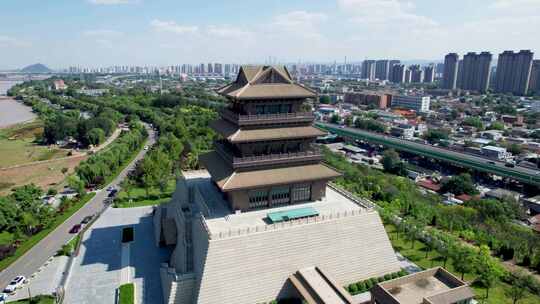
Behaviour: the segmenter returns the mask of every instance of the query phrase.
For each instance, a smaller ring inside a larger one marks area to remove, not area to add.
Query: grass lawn
[[[399,238],[396,237],[395,228],[393,225],[386,225],[385,227],[392,243],[394,249],[422,268],[426,269],[438,266],[443,266],[444,262],[443,258],[434,250],[430,252],[428,258],[426,258],[426,251],[427,247],[419,241],[416,241],[413,249],[411,242],[405,239],[403,233],[400,233]],[[509,289],[509,285],[500,281],[494,287],[490,289],[488,298],[484,299],[486,291],[484,287],[472,286],[476,294],[476,298],[480,303],[493,304],[512,304],[513,301],[505,295],[505,290]],[[520,304],[529,304],[540,303],[540,297],[527,292],[526,297],[518,302]],[[461,279],[461,273],[459,273],[454,269],[452,260],[449,258],[445,268]],[[476,275],[467,273],[464,278],[464,280],[470,283],[476,278]]]
[[[170,201],[170,197],[168,198],[164,198],[153,200],[152,199],[138,200],[137,201],[133,200],[131,203],[128,201],[124,201],[116,203],[115,201],[114,206],[114,208],[132,208],[137,207],[150,206],[157,205],[169,202]]]
[[[22,304],[31,304],[29,303],[38,304],[53,304],[55,303],[55,299],[53,297],[49,296],[38,296],[32,299],[34,300],[31,303],[28,299],[11,302],[9,303]]]
[[[51,226],[47,228],[32,236],[23,242],[21,244],[17,249],[14,255],[6,258],[0,261],[0,271],[6,268],[10,265],[16,260],[29,250],[36,244],[44,238],[51,232],[87,203],[90,199],[94,197],[95,193],[89,193],[83,197],[83,198],[64,213],[55,219]]]
[[[150,189],[148,197],[146,193],[146,189],[139,187],[133,187],[130,192],[132,202],[130,204],[128,197],[129,197],[126,191],[122,190],[120,191],[114,204],[114,208],[127,208],[147,206],[157,205],[169,202],[176,187],[176,179],[173,177],[168,181],[167,186],[164,192],[162,192],[158,189]]]
[[[43,121],[37,120],[29,123],[19,124],[12,127],[0,130],[0,168],[5,167],[46,160],[67,156],[68,151],[63,149],[54,148],[50,148],[47,146],[35,144],[35,140],[43,133]]]
[[[122,285],[119,288],[119,304],[133,304],[134,302],[134,285],[133,283],[130,283]]]

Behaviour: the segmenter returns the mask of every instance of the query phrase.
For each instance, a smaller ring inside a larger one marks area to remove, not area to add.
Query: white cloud
[[[490,5],[492,8],[501,9],[512,9],[518,7],[522,7],[529,8],[533,7],[540,8],[540,1],[538,0],[498,0],[496,1]]]
[[[105,29],[95,29],[93,30],[88,30],[83,32],[84,37],[85,36],[94,37],[118,37],[123,35],[124,33],[118,31]]]
[[[223,25],[221,26],[210,26],[205,30],[209,35],[218,38],[226,39],[230,39],[245,40],[253,38],[253,33],[250,31],[235,27],[231,26]]]
[[[188,26],[180,25],[173,21],[164,21],[157,19],[155,19],[150,22],[151,27],[157,31],[162,32],[168,32],[178,34],[183,34],[194,33],[198,31],[198,27],[196,26]]]
[[[277,15],[274,19],[273,24],[281,27],[293,29],[312,28],[316,26],[322,22],[327,20],[327,16],[322,13],[313,13],[305,11],[294,11],[283,14]]]
[[[510,15],[516,15],[515,18],[520,18],[524,16],[536,16],[540,18],[540,0],[498,0],[490,4],[489,7],[494,14],[499,14],[503,17]]]
[[[428,17],[417,14],[414,11],[415,6],[412,2],[396,0],[338,0],[338,5],[345,13],[350,15],[351,21],[365,25],[385,25],[399,27],[432,27],[438,25],[436,21]]]
[[[6,36],[0,35],[0,47],[27,47],[31,46],[31,43],[29,42],[13,38],[13,37]]]
[[[97,5],[113,5],[128,4],[133,3],[136,1],[130,0],[88,0],[89,3]]]
[[[113,42],[107,39],[98,39],[95,41],[98,46],[103,48],[112,49],[114,48],[114,46]]]

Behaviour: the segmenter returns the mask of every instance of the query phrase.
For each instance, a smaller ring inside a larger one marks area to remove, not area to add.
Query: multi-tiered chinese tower
[[[246,211],[318,200],[324,197],[327,181],[338,176],[337,172],[320,163],[322,159],[321,152],[312,145],[317,137],[325,134],[312,126],[314,118],[310,108],[305,106],[306,99],[315,99],[317,93],[293,82],[286,68],[267,66],[243,66],[240,71],[236,81],[218,91],[230,101],[229,106],[220,113],[221,118],[212,124],[213,129],[224,138],[215,143],[215,151],[203,156],[201,159],[219,188],[225,194],[232,210]]]
[[[301,298],[309,304],[330,303],[356,303],[342,286],[372,277],[378,277],[399,270],[399,265],[378,214],[371,204],[327,183],[340,174],[322,163],[321,153],[313,146],[315,138],[323,133],[312,126],[314,117],[309,108],[305,109],[306,100],[316,98],[315,92],[293,82],[287,70],[282,67],[260,66],[242,66],[235,82],[218,91],[229,99],[229,106],[221,111],[220,118],[211,125],[221,136],[213,151],[200,157],[206,170],[184,172],[177,182],[176,190],[170,203],[158,207],[154,214],[155,239],[158,246],[174,248],[167,263],[162,264],[160,271],[164,302],[170,304],[221,304],[226,303],[245,304],[266,303],[276,299]]]

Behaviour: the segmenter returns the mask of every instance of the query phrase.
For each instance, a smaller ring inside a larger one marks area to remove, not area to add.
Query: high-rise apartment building
[[[415,83],[419,83],[423,82],[424,74],[424,72],[420,65],[410,65],[409,68],[411,74],[411,78],[410,82]]]
[[[529,87],[529,92],[531,92],[536,95],[540,95],[540,60],[534,60],[532,66],[531,73],[531,77]]]
[[[407,83],[411,83],[412,81],[412,70],[409,68],[405,68],[404,77],[404,81],[402,82]]]
[[[362,64],[362,73],[361,77],[364,79],[373,80],[375,79],[375,69],[376,61],[374,60],[364,60]]]
[[[444,65],[443,75],[442,88],[452,90],[456,89],[457,85],[458,72],[459,62],[459,55],[455,53],[450,53],[445,56]]]
[[[500,93],[512,93],[516,95],[527,95],[532,68],[533,54],[530,50],[522,50],[517,53],[510,51],[505,51],[499,55],[495,78],[494,91]]]
[[[399,64],[394,64],[391,69],[391,74],[390,81],[394,83],[403,83],[405,80],[405,69],[406,71],[405,65]]]
[[[483,93],[488,90],[490,75],[490,66],[492,59],[492,54],[488,52],[484,52],[477,54],[473,52],[469,52],[463,57],[462,80],[460,86],[461,89],[476,91]]]
[[[387,80],[389,79],[390,65],[390,61],[388,60],[378,60],[376,61],[375,74],[375,78],[381,80]]]
[[[424,78],[423,82],[426,83],[433,83],[435,78],[435,67],[432,63],[431,65],[424,67]]]

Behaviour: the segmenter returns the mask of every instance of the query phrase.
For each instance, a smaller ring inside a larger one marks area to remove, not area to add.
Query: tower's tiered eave
[[[201,161],[211,174],[212,179],[221,190],[225,192],[244,189],[252,189],[264,186],[270,186],[296,183],[320,180],[329,180],[341,176],[338,172],[320,163],[291,166],[280,168],[265,169],[241,172],[242,171],[235,171],[215,152],[210,152],[199,157]]]
[[[252,129],[243,129],[223,119],[219,119],[213,122],[209,125],[219,134],[232,143],[238,143],[275,140],[283,140],[305,138],[313,138],[326,135],[326,133],[310,125],[306,126],[289,126],[268,128]]]

